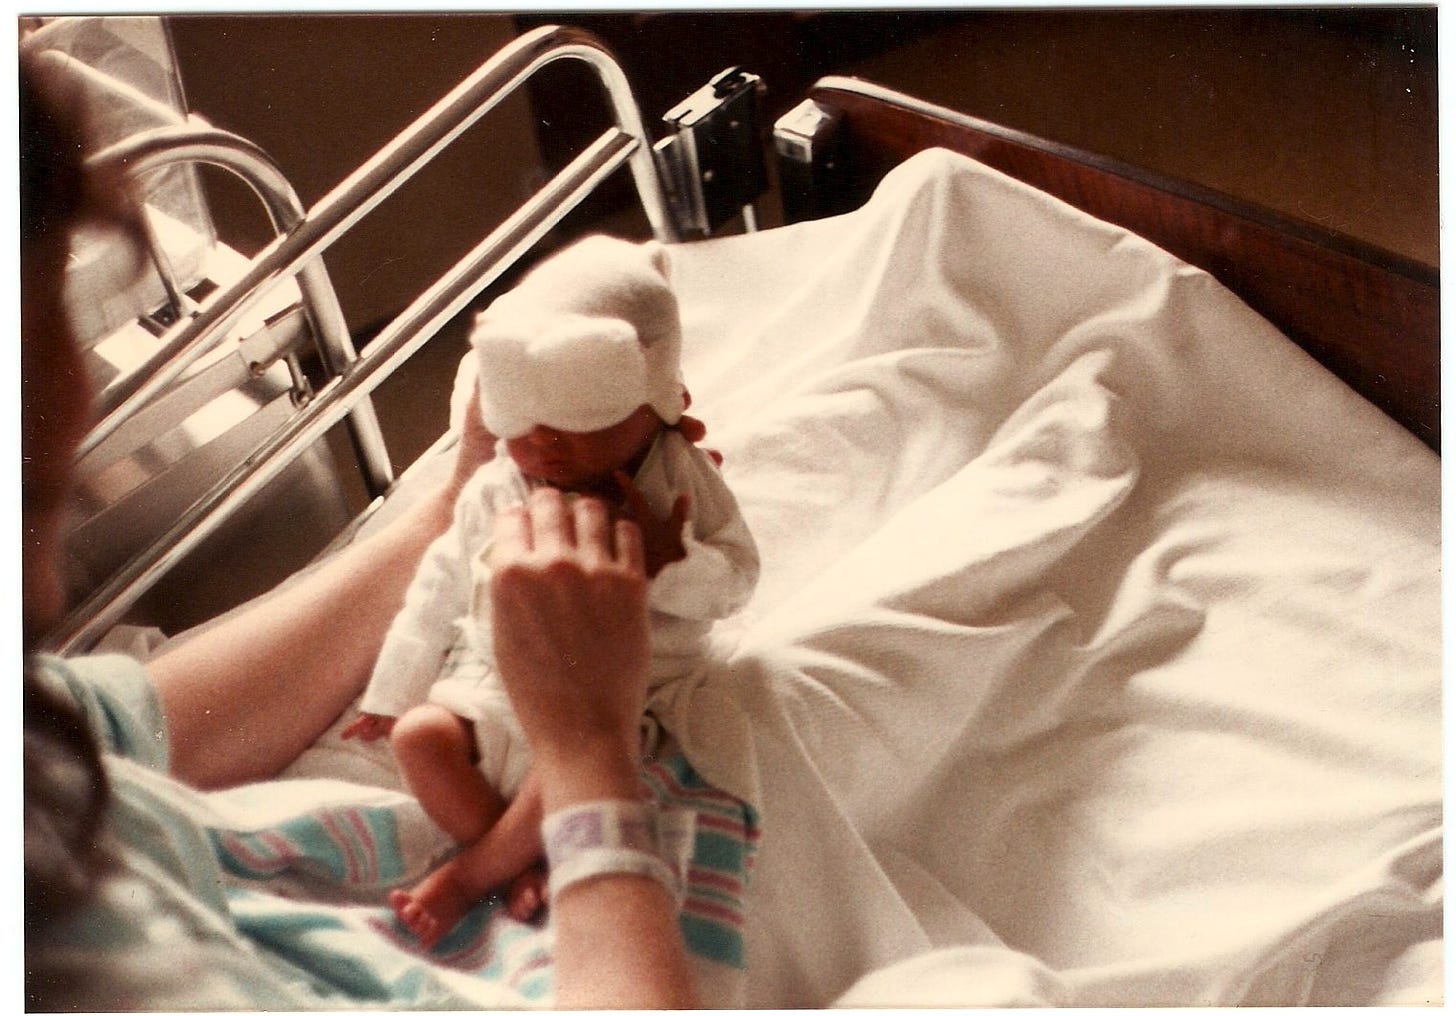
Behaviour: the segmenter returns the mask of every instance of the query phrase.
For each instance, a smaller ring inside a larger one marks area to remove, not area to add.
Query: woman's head
[[[139,237],[139,224],[117,180],[102,177],[85,167],[86,137],[76,95],[52,74],[41,73],[34,60],[21,56],[19,94],[21,269],[21,302],[23,609],[27,645],[57,618],[64,605],[59,559],[65,505],[75,449],[90,418],[91,396],[87,377],[65,308],[65,272],[74,233],[83,224],[109,225]]]
[[[82,223],[112,224],[135,236],[139,230],[116,182],[89,172],[85,164],[85,137],[78,105],[22,55],[19,82],[21,250],[22,506],[22,607],[27,652],[59,616],[64,607],[59,552],[74,451],[90,416],[90,395],[80,352],[67,317],[64,288],[72,237]],[[38,678],[39,661],[27,657],[23,701],[26,997],[41,1009],[67,1008],[75,985],[52,975],[45,938],[89,899],[109,867],[103,832],[108,790],[104,767],[86,722],[69,699]]]

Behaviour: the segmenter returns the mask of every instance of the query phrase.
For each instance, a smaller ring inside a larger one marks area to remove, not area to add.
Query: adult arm
[[[567,506],[558,492],[546,489],[534,492],[527,506],[500,515],[491,552],[491,595],[498,670],[533,749],[544,814],[590,801],[638,801],[638,725],[646,693],[648,661],[647,586],[638,531],[630,521],[610,522],[603,504],[584,497]],[[638,874],[608,873],[570,884],[552,898],[558,1005],[562,1007],[688,1008],[698,1004],[673,899],[662,885]]]
[[[674,1009],[700,1006],[678,922],[676,903],[660,883],[642,876],[616,873],[574,883],[552,897],[557,985],[556,1004],[562,1008]],[[629,757],[614,746],[582,746],[576,765],[542,774],[545,815],[575,803],[606,800],[639,800],[636,753]]]
[[[385,634],[424,551],[449,525],[456,497],[464,483],[491,455],[495,440],[481,427],[473,402],[461,416],[461,437],[451,475],[378,534],[351,546],[316,569],[194,635],[181,639],[148,665],[161,699],[171,744],[171,769],[177,777],[201,787],[226,786],[274,776],[320,736],[364,688]]]

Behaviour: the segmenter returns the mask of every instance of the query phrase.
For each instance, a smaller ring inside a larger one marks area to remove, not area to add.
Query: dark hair
[[[104,224],[141,239],[141,223],[126,198],[126,189],[119,176],[86,167],[89,146],[84,114],[80,106],[84,92],[56,66],[46,66],[40,59],[22,50],[19,63],[20,238],[22,249],[46,237],[67,235],[82,223]]]
[[[32,61],[22,58],[20,66],[19,94],[20,236],[22,247],[31,245],[58,228],[67,228],[66,218],[85,205],[86,190],[83,166],[83,136],[54,105],[40,87]]]
[[[47,684],[39,674],[44,664],[28,657],[24,664],[23,719],[26,997],[28,1009],[62,1006],[67,993],[77,987],[47,976],[46,946],[50,933],[90,899],[110,869],[110,855],[105,846],[105,821],[111,797],[99,749],[82,712],[69,696]],[[118,191],[107,192],[108,182],[89,177],[85,164],[85,132],[80,114],[62,102],[23,52],[19,79],[20,215],[23,286],[61,287],[58,264],[43,258],[27,264],[27,258],[43,240],[61,244],[81,222],[98,221],[120,225],[128,233],[126,206]],[[74,341],[65,333],[48,338],[56,343]]]

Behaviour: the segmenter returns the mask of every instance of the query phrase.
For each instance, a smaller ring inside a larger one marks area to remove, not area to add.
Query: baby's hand
[[[674,428],[688,441],[693,444],[699,444],[705,440],[707,431],[705,423],[697,418],[684,413]],[[721,467],[723,462],[723,455],[715,449],[705,448],[703,450],[715,464]],[[691,399],[685,391],[684,396],[686,406],[691,404]]]
[[[356,738],[365,742],[371,742],[387,736],[391,733],[396,721],[397,717],[368,713],[363,713],[341,731],[341,737],[346,740]]]
[[[667,565],[687,557],[682,535],[691,505],[691,495],[683,494],[676,499],[666,519],[658,517],[629,477],[625,473],[619,472],[614,475],[625,496],[622,516],[634,522],[641,530],[645,573],[650,578],[654,577]]]

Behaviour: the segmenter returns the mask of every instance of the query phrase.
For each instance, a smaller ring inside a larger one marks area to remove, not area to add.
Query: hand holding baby
[[[490,549],[491,599],[498,669],[524,729],[543,766],[570,769],[585,758],[594,767],[603,755],[582,750],[586,744],[606,745],[607,756],[635,763],[648,669],[647,587],[639,529],[628,520],[611,520],[601,501],[584,497],[568,503],[558,491],[545,487],[534,492],[527,506],[500,514]]]

